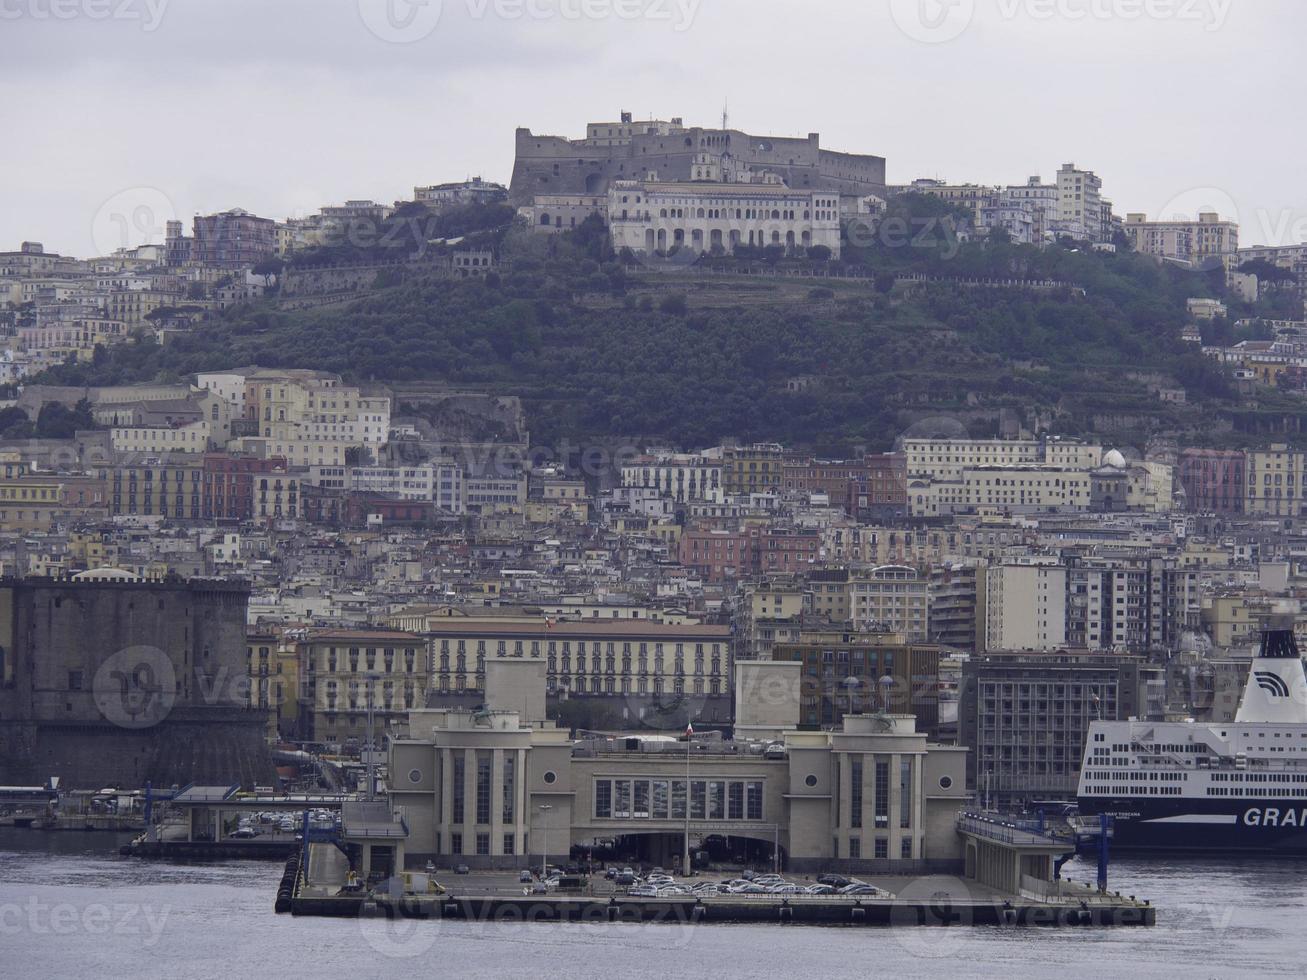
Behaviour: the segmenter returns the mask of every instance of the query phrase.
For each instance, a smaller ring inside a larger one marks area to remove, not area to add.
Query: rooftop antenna
[[[722,115],[722,128],[724,131],[728,129],[729,113],[729,99],[725,100]]]

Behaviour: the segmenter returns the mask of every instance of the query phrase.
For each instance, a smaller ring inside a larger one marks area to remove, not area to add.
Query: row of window
[[[594,785],[594,818],[599,819],[686,819],[686,781],[653,779],[596,779]],[[760,780],[689,780],[689,818],[700,820],[761,821],[763,817],[763,784]]]

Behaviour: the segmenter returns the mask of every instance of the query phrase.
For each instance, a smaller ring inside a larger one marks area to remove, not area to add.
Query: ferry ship
[[[1096,818],[1105,812],[1113,819],[1112,848],[1130,850],[1307,855],[1307,676],[1291,629],[1265,630],[1233,723],[1098,721],[1090,724],[1077,796],[1081,818]]]

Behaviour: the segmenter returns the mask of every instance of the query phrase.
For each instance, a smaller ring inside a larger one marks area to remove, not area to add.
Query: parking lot
[[[611,878],[605,870],[577,878],[559,876],[547,878],[543,886],[546,893],[577,893],[578,889],[564,887],[570,882],[580,881],[580,894],[593,895],[625,894],[634,897],[715,897],[723,895],[776,895],[793,897],[850,894],[872,897],[891,897],[892,891],[884,880],[845,876],[741,874],[726,872],[700,873],[688,879],[657,869],[643,875],[632,867],[630,876],[623,875],[620,867]],[[531,882],[523,882],[519,871],[472,872],[463,876],[442,868],[438,874],[440,884],[454,894],[522,894],[524,890],[539,891],[539,868],[531,870]],[[827,878],[829,883],[820,882],[818,878]]]

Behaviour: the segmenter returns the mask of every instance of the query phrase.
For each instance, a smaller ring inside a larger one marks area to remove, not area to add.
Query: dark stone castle
[[[191,783],[256,785],[270,783],[275,776],[264,739],[265,712],[249,709],[245,630],[248,589],[237,583],[180,580],[144,581],[107,569],[68,578],[0,579],[0,784],[37,784],[57,775],[65,788],[166,786]]]
[[[538,135],[523,127],[516,130],[516,154],[509,199],[517,206],[531,204],[536,195],[603,195],[613,180],[687,181],[694,178],[694,166],[706,156],[718,161],[721,172],[751,170],[778,173],[790,188],[832,191],[847,195],[885,195],[886,165],[882,157],[836,152],[821,148],[819,134],[809,134],[806,139],[753,136],[733,129],[686,128],[678,117],[668,121],[633,121],[631,113],[622,113],[620,122],[589,124],[584,140]]]

